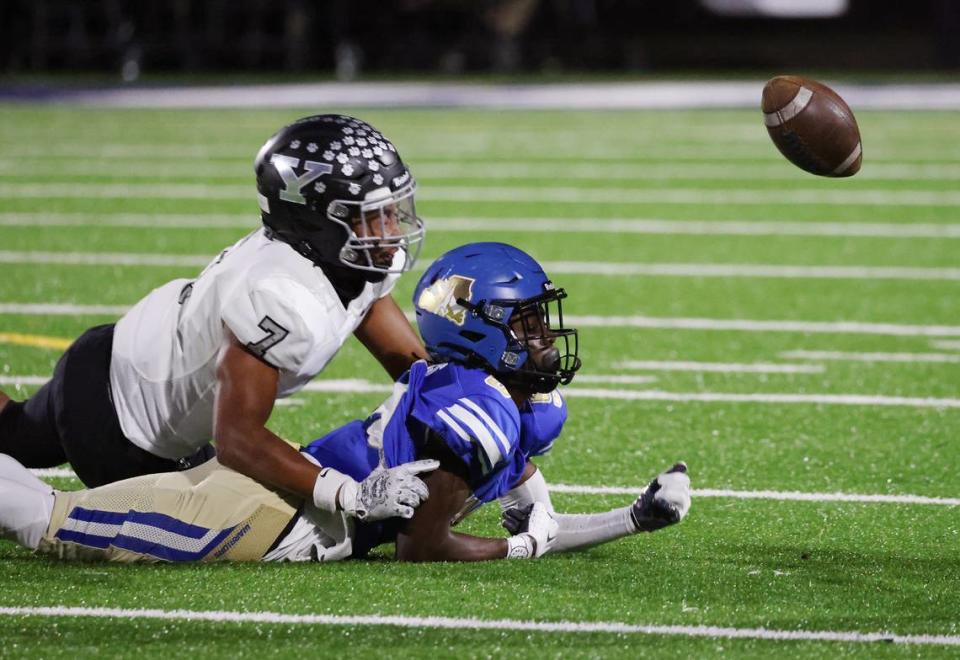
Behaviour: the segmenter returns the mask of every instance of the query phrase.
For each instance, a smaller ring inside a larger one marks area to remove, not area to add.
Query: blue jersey
[[[566,419],[566,405],[559,393],[538,395],[518,409],[504,386],[486,372],[452,363],[430,365],[419,360],[395,385],[394,392],[367,420],[356,420],[314,441],[302,450],[312,456],[322,465],[332,467],[359,481],[365,479],[380,463],[390,468],[422,458],[430,430],[440,438],[465,465],[473,497],[481,503],[492,501],[514,487],[522,475],[528,458],[548,452]],[[392,523],[357,526],[360,537],[373,536],[369,543],[354,543],[361,552],[387,540]],[[368,528],[369,533],[362,533],[360,527]]]
[[[526,457],[520,449],[521,414],[504,386],[483,371],[452,363],[431,365],[419,360],[396,384],[394,393],[366,420],[352,422],[313,442],[304,449],[323,465],[333,467],[361,481],[382,461],[387,468],[417,460],[422,455],[430,430],[440,437],[466,467],[473,496],[486,503],[508,491],[522,474]]]
[[[555,390],[550,393],[535,395],[520,408],[521,432],[520,449],[527,458],[546,454],[552,447],[554,442],[559,435],[567,418],[567,408],[566,403],[559,391]]]

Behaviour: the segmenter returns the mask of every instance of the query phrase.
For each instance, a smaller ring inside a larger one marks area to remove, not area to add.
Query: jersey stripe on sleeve
[[[482,455],[486,460],[485,472],[489,471],[503,459],[503,454],[492,434],[480,419],[474,414],[458,404],[455,404],[446,408],[449,413],[468,428],[473,439],[478,442],[483,450]]]
[[[443,410],[442,409],[437,411],[437,416],[445,422],[463,441],[467,442],[471,441],[470,435]]]
[[[501,455],[506,455],[511,448],[511,444],[499,426],[488,414],[484,409],[468,398],[462,397],[457,400],[472,410],[486,425],[493,433],[498,442]]]

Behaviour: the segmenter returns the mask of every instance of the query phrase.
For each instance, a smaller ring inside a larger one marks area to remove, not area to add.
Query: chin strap
[[[549,393],[555,390],[562,381],[559,375],[521,369],[516,371],[504,373],[497,373],[496,376],[502,383],[508,387],[515,387],[533,393]]]

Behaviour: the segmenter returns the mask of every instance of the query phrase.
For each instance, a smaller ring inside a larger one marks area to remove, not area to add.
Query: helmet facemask
[[[578,334],[576,329],[563,327],[562,299],[568,294],[562,289],[553,289],[535,298],[524,300],[513,309],[509,326],[519,344],[527,356],[520,368],[505,377],[508,381],[535,392],[550,392],[560,385],[568,385],[581,365],[578,355]]]
[[[498,379],[508,386],[512,385],[531,392],[543,393],[553,391],[559,384],[568,385],[581,365],[578,355],[578,333],[576,329],[563,327],[562,301],[567,295],[564,289],[551,289],[538,296],[522,300],[503,300],[481,301],[474,306],[462,298],[456,302],[482,318],[488,323],[499,327],[507,339],[507,345],[501,359],[503,367],[495,372]],[[507,323],[502,320],[507,310],[511,312]]]
[[[328,219],[344,228],[347,238],[339,253],[339,261],[349,268],[387,274],[402,273],[412,268],[420,252],[425,229],[423,221],[416,213],[414,200],[415,182],[393,192],[386,188],[373,190],[361,201],[337,200],[331,202],[327,210]]]

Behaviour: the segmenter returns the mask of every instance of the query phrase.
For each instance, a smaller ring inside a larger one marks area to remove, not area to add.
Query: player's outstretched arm
[[[397,380],[417,359],[427,359],[428,355],[418,335],[391,295],[379,299],[372,305],[364,319],[355,331],[355,335],[378,360],[393,380]]]
[[[418,463],[375,472],[362,482],[357,482],[350,477],[331,468],[322,468],[309,461],[299,452],[265,427],[274,405],[279,377],[278,371],[251,353],[232,336],[219,361],[217,376],[217,392],[214,416],[214,436],[220,463],[265,484],[290,492],[314,503],[320,509],[330,511],[342,510],[352,516],[370,521],[393,517],[410,518],[414,510],[427,495],[426,487],[417,473],[436,468],[435,464]]]
[[[453,518],[460,511],[471,492],[463,463],[440,440],[434,440],[429,447],[428,455],[439,460],[441,467],[424,478],[431,494],[397,536],[396,555],[400,561],[476,561],[509,558],[526,558],[539,557],[548,550],[555,537],[556,523],[546,508],[541,505],[531,512],[526,530],[507,539],[478,537],[452,531],[450,525]]]
[[[686,465],[682,461],[655,478],[641,493],[632,505],[605,512],[588,514],[552,514],[558,524],[557,538],[549,552],[558,552],[579,550],[641,532],[650,532],[678,522],[684,518],[690,507],[690,491]],[[534,502],[549,503],[548,489],[542,474],[529,464],[522,481],[501,499],[503,527],[515,534],[523,531],[530,516],[529,512]]]

